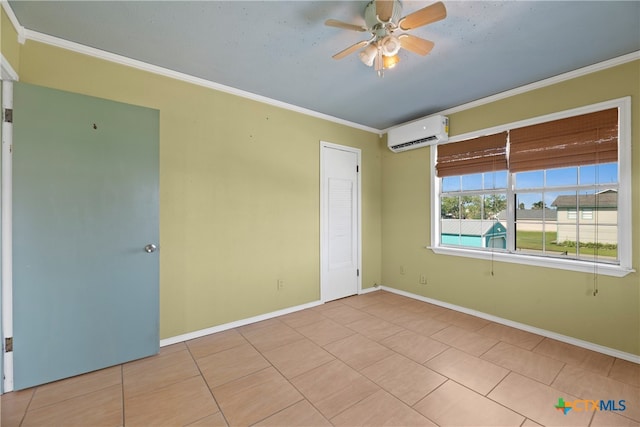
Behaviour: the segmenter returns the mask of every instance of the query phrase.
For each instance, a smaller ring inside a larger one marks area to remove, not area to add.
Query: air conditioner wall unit
[[[391,129],[387,132],[388,148],[394,152],[399,152],[436,144],[448,141],[449,121],[447,116],[437,115],[417,120]]]

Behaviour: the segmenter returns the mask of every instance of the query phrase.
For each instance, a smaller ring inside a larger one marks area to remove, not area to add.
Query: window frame
[[[555,258],[494,250],[480,249],[465,247],[440,246],[440,188],[442,179],[436,176],[436,146],[431,146],[431,239],[430,246],[426,247],[439,254],[491,260],[572,271],[600,274],[617,277],[623,277],[635,271],[632,266],[632,211],[631,188],[632,184],[631,165],[631,128],[632,124],[631,107],[631,97],[625,97],[607,101],[487,128],[450,137],[446,144],[459,142],[470,139],[506,131],[512,129],[599,111],[612,108],[618,108],[618,252],[619,264],[609,264],[583,260]],[[507,239],[514,238],[508,230],[513,230],[515,203],[509,202],[507,208]],[[508,172],[507,183],[509,191],[515,192],[512,174]]]
[[[593,208],[582,208],[580,211],[580,221],[584,220],[589,221],[594,220],[594,212]]]

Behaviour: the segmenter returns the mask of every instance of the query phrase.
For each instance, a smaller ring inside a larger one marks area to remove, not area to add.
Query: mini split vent
[[[414,121],[389,130],[387,135],[389,149],[394,152],[399,152],[436,144],[448,141],[449,122],[448,117],[437,115]]]

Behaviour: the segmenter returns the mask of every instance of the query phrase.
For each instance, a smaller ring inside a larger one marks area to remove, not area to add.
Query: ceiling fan
[[[384,70],[392,68],[399,62],[398,52],[402,48],[422,56],[427,55],[434,46],[433,42],[413,35],[404,33],[396,35],[397,30],[407,31],[444,19],[446,15],[446,8],[442,2],[437,2],[401,18],[402,12],[402,5],[400,0],[372,0],[367,4],[364,14],[366,26],[346,23],[335,19],[330,19],[325,22],[327,26],[356,31],[371,33],[371,38],[359,42],[333,55],[334,59],[339,60],[362,48],[359,54],[360,60],[368,66],[373,66],[381,78],[384,74]]]

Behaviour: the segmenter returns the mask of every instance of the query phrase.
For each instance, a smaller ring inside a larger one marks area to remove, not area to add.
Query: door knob
[[[156,251],[157,247],[156,245],[152,244],[147,244],[144,248],[145,252],[150,253],[152,253]]]

